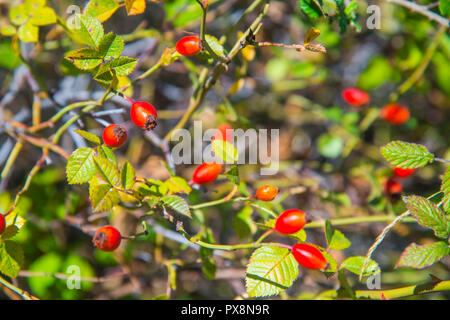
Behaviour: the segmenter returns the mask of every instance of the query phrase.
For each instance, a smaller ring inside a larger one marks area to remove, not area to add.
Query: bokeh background
[[[261,176],[256,165],[240,166],[242,192],[253,193],[260,185],[271,184],[280,188],[280,195],[269,207],[278,213],[287,208],[299,208],[307,212],[309,220],[382,214],[401,214],[406,209],[399,196],[388,196],[383,191],[383,183],[393,170],[381,157],[379,147],[393,140],[403,140],[422,144],[441,158],[450,159],[450,36],[444,33],[423,74],[409,90],[396,100],[409,108],[411,116],[407,124],[396,126],[379,119],[379,109],[389,102],[389,98],[426,59],[426,53],[440,26],[423,16],[386,1],[358,1],[356,21],[361,25],[360,33],[351,24],[343,31],[335,19],[311,19],[301,11],[298,0],[273,1],[256,40],[288,44],[302,44],[306,32],[311,26],[322,32],[315,41],[328,49],[326,54],[273,47],[249,48],[246,56],[239,54],[216,84],[192,119],[202,121],[204,128],[214,128],[227,121],[235,128],[280,129],[280,172],[273,176]],[[94,248],[90,237],[79,225],[99,226],[111,222],[125,234],[135,234],[139,229],[137,211],[119,206],[111,212],[92,214],[87,186],[69,186],[65,179],[65,159],[52,154],[47,165],[33,180],[21,203],[21,214],[28,221],[15,239],[24,249],[25,263],[14,283],[42,299],[231,299],[245,294],[245,267],[250,254],[249,250],[236,251],[230,255],[215,251],[213,258],[217,268],[214,277],[198,262],[198,251],[181,242],[172,225],[159,219],[148,236],[125,242],[115,253],[104,253]],[[126,42],[124,55],[140,59],[131,79],[156,64],[164,50],[189,32],[199,33],[201,11],[196,1],[169,0],[165,2],[149,2],[143,15],[127,16],[124,8],[120,9],[104,24],[105,32],[112,31],[123,36]],[[89,99],[99,99],[105,91],[89,74],[78,71],[64,57],[65,52],[81,47],[63,33],[53,37],[54,26],[41,27],[39,44],[22,44],[22,52],[57,101],[62,105]],[[137,99],[149,101],[158,108],[160,121],[153,134],[162,137],[176,124],[186,108],[201,70],[212,65],[200,56],[181,59],[163,68],[137,84],[127,94]],[[16,141],[4,131],[10,121],[31,124],[32,90],[28,70],[11,50],[11,37],[0,37],[0,171]],[[375,252],[374,259],[380,264],[382,272],[382,288],[394,288],[428,281],[430,273],[444,280],[449,278],[449,261],[445,260],[425,270],[393,269],[401,252],[411,242],[426,243],[434,240],[432,232],[413,223],[398,225]],[[244,208],[240,202],[195,210],[193,222],[186,222],[186,228],[193,234],[210,230],[216,243],[230,244],[251,242],[264,213]],[[123,108],[124,112],[102,118],[109,122],[124,123],[129,138],[125,146],[115,152],[120,162],[126,159],[136,168],[139,176],[156,179],[166,179],[170,176],[162,163],[165,155],[131,123],[128,113],[129,103],[118,96],[104,104],[104,110]],[[251,0],[212,1],[207,20],[207,32],[223,41],[224,48],[229,50],[238,37],[238,31],[246,29],[256,17],[257,11],[248,15],[237,26],[233,27]],[[11,170],[0,182],[0,212],[7,211],[33,165],[41,155],[40,149],[26,143]],[[308,299],[324,297],[327,290],[335,289],[338,283],[336,277],[327,279],[320,273],[301,270],[301,275],[291,288],[275,299]],[[384,226],[384,222],[338,227],[353,242],[351,247],[334,255],[339,262],[352,255],[364,255]],[[418,170],[414,175],[401,181],[404,195],[413,194],[428,196],[439,190],[444,165],[436,163]],[[223,177],[204,189],[194,190],[189,196],[189,203],[193,204],[224,197],[233,186]],[[346,87],[358,87],[371,95],[370,105],[355,109],[342,101],[341,92]],[[57,278],[71,265],[79,265],[84,278],[81,290],[68,290],[65,279]],[[369,30],[366,26],[368,4],[377,4],[381,10],[381,29]],[[59,144],[68,152],[87,143],[68,131]],[[94,117],[87,116],[75,125],[100,135],[103,127]],[[66,18],[68,5],[86,5],[81,1],[47,1],[58,14]],[[307,241],[324,245],[326,240],[322,229],[310,229]],[[49,99],[42,99],[42,119],[48,119],[57,111]],[[195,165],[181,165],[176,168],[179,175],[189,180]],[[0,1],[0,20],[7,19],[10,1]],[[349,277],[354,288],[366,288],[354,275]],[[450,297],[442,293],[420,297],[435,299]],[[0,298],[14,297],[2,291]],[[273,240],[286,241],[274,235]],[[432,1],[417,1],[426,5]]]

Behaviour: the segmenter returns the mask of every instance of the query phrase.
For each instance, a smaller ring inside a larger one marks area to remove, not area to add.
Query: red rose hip
[[[185,56],[192,56],[198,54],[201,50],[201,43],[200,39],[196,36],[188,36],[181,38],[176,44],[176,51],[182,55]]]
[[[394,169],[394,173],[397,178],[405,178],[409,176],[414,173],[416,169],[406,169],[395,167]]]
[[[291,234],[297,232],[302,229],[306,222],[305,218],[305,214],[303,211],[296,209],[288,209],[281,214],[277,219],[275,225],[275,230],[283,234]]]
[[[155,108],[149,103],[142,101],[134,101],[131,106],[130,115],[132,120],[134,124],[141,128],[145,130],[151,130],[155,128],[157,124],[157,114]]]
[[[125,128],[120,125],[116,124],[112,124],[108,126],[103,130],[103,132],[102,137],[105,144],[109,147],[118,147],[122,146],[125,142],[127,138],[127,133]]]
[[[119,231],[115,228],[111,226],[106,226],[99,228],[93,238],[93,242],[100,250],[105,251],[113,251],[120,245],[122,237]]]
[[[212,163],[204,163],[197,167],[194,173],[192,178],[189,182],[189,184],[198,184],[200,185],[209,183],[215,180],[222,170],[222,165],[219,163],[214,163],[216,162]]]
[[[278,193],[278,188],[269,185],[265,185],[257,189],[256,194],[256,198],[262,201],[271,201],[275,198]]]
[[[387,122],[397,125],[403,124],[404,123],[408,121],[410,117],[410,113],[407,107],[404,106],[400,104],[394,103],[386,105],[381,109],[380,117]]]
[[[390,195],[399,194],[402,192],[402,185],[397,181],[394,179],[390,178],[386,180],[384,187],[385,192]]]
[[[342,98],[349,104],[354,107],[358,107],[364,104],[366,104],[370,102],[370,96],[365,92],[355,88],[347,88],[342,91]]]
[[[324,269],[327,264],[327,262],[324,256],[320,251],[320,250],[313,246],[308,244],[295,244],[292,248],[292,253],[297,262],[304,267],[311,269]]]
[[[2,214],[0,214],[0,235],[4,232],[6,227],[6,223],[5,216]]]

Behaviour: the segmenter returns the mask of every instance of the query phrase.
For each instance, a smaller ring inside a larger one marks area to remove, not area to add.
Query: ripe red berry
[[[262,201],[271,201],[275,198],[278,193],[278,188],[269,185],[265,185],[257,189],[256,194],[256,198]]]
[[[103,130],[103,132],[102,137],[105,144],[109,147],[118,147],[122,146],[125,142],[127,138],[127,133],[125,128],[120,125],[116,124],[112,124],[108,126]]]
[[[176,43],[176,51],[182,55],[187,56],[191,56],[195,55],[201,51],[201,42],[198,36],[187,36],[182,38]]]
[[[5,230],[6,226],[6,222],[5,217],[3,214],[0,214],[0,234],[2,234]]]
[[[206,184],[211,182],[215,180],[222,170],[222,165],[219,163],[214,163],[216,162],[212,163],[204,163],[197,167],[189,184]]]
[[[380,115],[382,119],[390,123],[398,125],[402,124],[408,121],[410,114],[408,108],[400,104],[394,103],[390,104],[388,104],[384,106],[381,110],[381,114]]]
[[[212,140],[218,139],[219,140],[223,140],[228,142],[232,142],[233,138],[233,129],[230,124],[226,123],[222,123],[224,124],[219,125],[214,136],[213,136]]]
[[[391,178],[390,178],[386,180],[384,187],[385,192],[390,195],[399,194],[402,192],[402,185],[397,181]]]
[[[122,237],[119,231],[115,228],[111,226],[106,226],[99,228],[93,238],[93,242],[100,250],[105,251],[113,251],[120,245]]]
[[[370,102],[370,96],[365,92],[355,88],[347,88],[342,91],[342,98],[349,104],[354,107],[358,107],[364,104],[366,104]]]
[[[414,173],[416,169],[406,169],[395,167],[394,169],[394,173],[396,177],[401,178],[405,178],[409,176],[413,173]]]
[[[306,222],[305,218],[305,214],[303,211],[296,209],[288,209],[281,214],[277,219],[275,225],[275,230],[283,234],[291,234],[297,232],[302,229]]]
[[[155,128],[157,124],[157,114],[155,108],[149,103],[142,101],[136,101],[132,103],[130,114],[133,123],[139,127],[145,130],[151,130]]]
[[[320,250],[313,246],[308,244],[295,244],[292,248],[292,253],[297,262],[304,267],[311,269],[324,269],[327,264],[327,262],[324,256],[320,251]]]

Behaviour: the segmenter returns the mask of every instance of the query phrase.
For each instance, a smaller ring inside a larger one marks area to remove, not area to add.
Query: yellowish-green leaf
[[[171,209],[176,212],[185,216],[192,218],[188,203],[184,199],[179,196],[174,195],[171,195],[161,198],[162,205],[166,207]]]
[[[182,178],[177,176],[175,176],[170,178],[164,182],[171,193],[190,193],[192,190],[185,179]]]
[[[125,0],[126,10],[128,15],[134,15],[141,14],[145,11],[146,7],[146,3],[145,0]]]
[[[87,15],[78,15],[77,17],[80,23],[80,29],[76,31],[81,41],[92,47],[98,47],[102,38],[104,34],[104,30],[102,25],[97,19]]]
[[[67,163],[66,170],[67,179],[69,184],[79,184],[87,182],[93,177],[96,172],[96,168],[94,162],[94,153],[93,149],[87,147],[83,147],[74,151],[69,158]]]
[[[18,36],[21,41],[26,42],[36,42],[38,41],[39,29],[38,27],[34,25],[29,22],[27,22],[19,27],[18,32]]]
[[[33,11],[30,15],[30,22],[35,25],[37,26],[41,26],[56,23],[57,19],[56,20],[56,15],[53,9],[49,7],[43,7]]]
[[[28,19],[28,14],[26,13],[26,9],[24,4],[21,4],[12,8],[11,9],[9,13],[10,19],[13,24],[18,25],[24,24]]]
[[[118,36],[111,32],[110,32],[103,37],[99,45],[99,51],[105,60],[110,60],[111,58],[115,58],[119,57],[122,52],[124,45],[124,43],[122,37]]]
[[[346,269],[351,272],[355,274],[360,275],[362,269],[364,264],[365,258],[366,257],[360,256],[355,256],[347,259],[341,264],[340,268]],[[379,273],[380,269],[377,263],[374,261],[370,259],[368,264],[363,274],[363,276],[368,276]]]
[[[441,190],[444,194],[444,196],[442,200],[443,204],[443,210],[450,214],[450,167],[448,167],[445,173],[442,181]]]
[[[85,15],[88,15],[98,19],[101,22],[108,20],[116,11],[120,6],[115,0],[91,0],[86,6],[84,12]]]
[[[450,255],[450,245],[444,242],[436,242],[438,243],[429,244],[421,246],[414,243],[410,244],[403,252],[395,268],[402,267],[409,267],[417,269],[421,269],[430,266],[435,263],[442,259],[445,255]]]
[[[120,178],[119,177],[119,173],[115,165],[109,160],[105,158],[96,156],[94,159],[95,166],[100,177],[111,186],[116,186],[119,182]]]
[[[15,27],[11,25],[8,25],[1,28],[0,33],[5,36],[12,36],[16,34],[16,32],[17,32]]]
[[[412,195],[413,196],[403,197],[403,199],[406,204],[407,209],[409,210],[411,214],[422,226],[433,229],[436,236],[442,238],[448,238],[450,235],[450,220],[442,210],[435,204],[429,200],[423,197]]]
[[[20,245],[12,241],[8,241],[0,242],[0,272],[4,274],[9,277],[16,278],[20,269],[20,268],[24,261],[24,257],[23,250]]]
[[[125,76],[131,73],[136,65],[137,64],[137,60],[133,58],[127,57],[120,57],[115,59],[110,62],[110,68],[115,71],[118,76]]]
[[[237,162],[238,158],[238,151],[235,146],[227,141],[218,139],[214,139],[211,143],[212,143],[212,149],[215,155],[226,163],[233,163]]]
[[[417,168],[422,167],[434,161],[434,155],[428,151],[426,147],[422,146],[422,145],[400,141],[392,141],[386,145],[381,148],[381,152],[384,158],[394,166],[401,168]]]
[[[96,212],[102,211],[106,211],[110,210],[118,203],[120,199],[119,192],[111,187],[109,184],[103,183],[95,176],[90,180],[89,191],[89,196],[93,210]]]
[[[121,178],[121,184],[123,189],[131,189],[133,186],[135,182],[134,180],[135,176],[135,172],[133,166],[127,161],[126,161],[123,166],[120,174]]]
[[[262,246],[254,251],[247,266],[246,279],[246,288],[249,297],[262,297],[275,295],[279,294],[281,290],[285,290],[291,286],[298,276],[298,264],[289,249],[275,246]]]
[[[89,141],[96,144],[101,144],[101,141],[99,137],[92,133],[80,129],[76,129],[72,131],[74,131],[80,135],[80,136]]]
[[[96,50],[92,48],[82,48],[75,51],[70,52],[64,57],[69,60],[78,68],[82,70],[87,70],[92,69],[96,67],[101,64],[103,60],[101,54]]]

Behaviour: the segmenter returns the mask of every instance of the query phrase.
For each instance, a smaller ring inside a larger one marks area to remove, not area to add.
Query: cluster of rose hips
[[[157,124],[157,113],[153,105],[144,101],[134,101],[128,97],[124,97],[131,103],[130,117],[134,124],[144,130],[153,130]],[[111,226],[105,226],[98,229],[93,238],[93,243],[100,249],[104,251],[113,251],[119,246],[123,237],[117,229]],[[118,124],[111,124],[104,129],[102,136],[104,144],[109,147],[116,148],[120,147],[126,142],[127,136],[127,132],[125,128]],[[205,163],[198,167],[190,183],[203,184],[208,183],[214,180],[222,170],[222,165],[217,163],[207,164]],[[179,54],[186,56],[191,56],[195,55],[201,51],[201,40],[196,36],[187,36],[179,40],[176,44],[176,49]],[[2,221],[0,216],[0,235],[2,231]],[[228,129],[225,126],[223,130]]]
[[[141,101],[134,101],[127,97],[125,98],[132,104],[130,114],[131,119],[135,125],[145,130],[152,130],[157,124],[157,114],[154,106],[147,102]],[[122,146],[126,141],[127,137],[127,133],[124,127],[118,124],[111,124],[105,128],[102,135],[105,145],[116,148]],[[200,39],[196,36],[187,36],[180,39],[176,44],[176,49],[179,54],[186,56],[193,56],[200,52],[202,48]]]
[[[410,113],[407,107],[397,103],[391,103],[386,105],[381,109],[380,116],[383,120],[392,124],[398,125],[403,124],[408,121],[410,117]],[[370,96],[365,92],[361,90],[354,88],[347,88],[342,91],[342,96],[343,100],[347,102],[351,106],[357,108],[370,102]]]
[[[312,245],[304,243],[298,243],[291,247],[292,253],[297,262],[304,267],[311,269],[324,269],[327,264],[327,261],[321,251]],[[306,223],[305,214],[303,211],[296,209],[289,209],[285,211],[277,218],[274,229],[278,232],[286,235],[295,233],[301,230]]]

